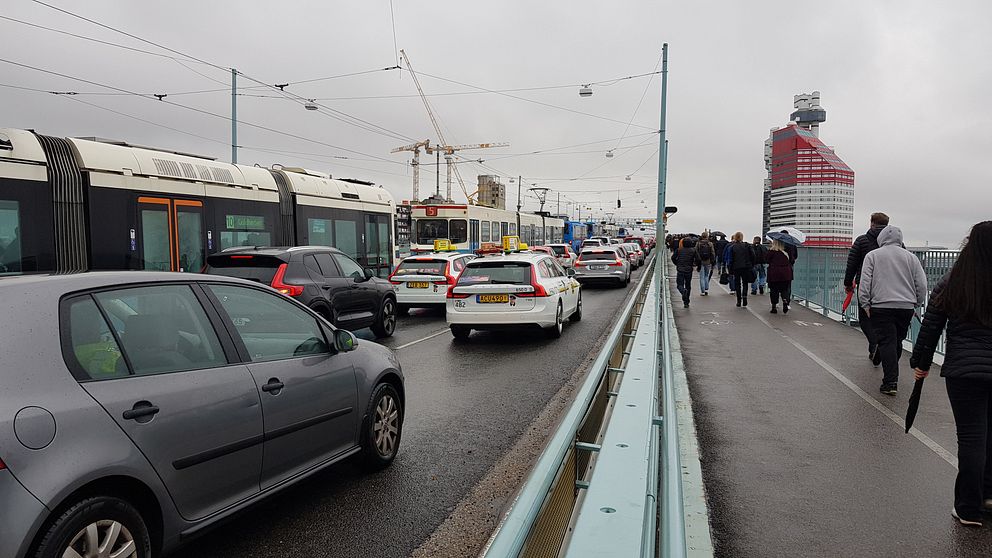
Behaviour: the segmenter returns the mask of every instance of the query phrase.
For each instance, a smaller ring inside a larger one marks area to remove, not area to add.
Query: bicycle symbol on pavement
[[[701,325],[714,326],[720,326],[729,325],[733,323],[731,320],[727,320],[719,319],[719,312],[705,312],[713,317],[709,320],[705,320],[700,322]]]

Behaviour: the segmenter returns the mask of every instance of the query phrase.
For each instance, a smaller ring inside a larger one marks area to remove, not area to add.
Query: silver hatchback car
[[[621,287],[629,284],[631,276],[631,264],[626,254],[620,246],[603,246],[586,248],[582,250],[573,267],[575,271],[575,279],[584,284],[601,282],[614,284]]]
[[[119,557],[146,558],[169,552],[185,539],[342,459],[358,455],[370,469],[388,466],[396,456],[404,414],[404,384],[400,365],[390,350],[374,343],[357,343],[352,333],[337,329],[295,301],[255,282],[205,275],[141,272],[107,272],[56,276],[0,277],[5,328],[0,333],[0,518],[0,556],[7,558]]]

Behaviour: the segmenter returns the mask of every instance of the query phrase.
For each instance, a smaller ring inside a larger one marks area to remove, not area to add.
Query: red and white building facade
[[[796,110],[789,125],[783,128],[773,129],[765,143],[765,159],[768,176],[765,181],[763,227],[765,233],[778,227],[790,226],[807,233],[806,247],[850,247],[853,238],[854,190],[854,171],[818,138],[818,125],[825,120],[825,111],[819,107],[819,91],[812,94],[796,96]]]

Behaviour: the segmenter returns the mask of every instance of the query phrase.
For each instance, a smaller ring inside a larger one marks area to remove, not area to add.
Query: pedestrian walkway
[[[992,552],[992,520],[979,530],[962,527],[950,518],[957,462],[954,424],[943,381],[936,366],[925,384],[920,410],[912,433],[904,434],[903,419],[914,380],[904,352],[897,397],[878,394],[882,372],[868,361],[866,343],[861,332],[794,304],[788,314],[771,314],[767,295],[749,297],[749,308],[735,308],[735,298],[713,280],[709,297],[698,297],[698,278],[694,276],[693,294],[690,309],[675,305],[674,312],[693,402],[715,546],[717,556],[983,556]],[[672,279],[673,300],[679,299]]]

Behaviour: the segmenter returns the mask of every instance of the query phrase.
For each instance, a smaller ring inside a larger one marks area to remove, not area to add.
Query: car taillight
[[[623,265],[623,261],[618,258],[614,262],[606,264],[609,266],[621,266]]]
[[[284,280],[285,273],[288,267],[288,264],[284,263],[279,266],[276,272],[271,283],[272,287],[284,295],[295,297],[304,293],[304,287],[299,285],[293,285],[285,283]]]
[[[446,298],[451,299],[462,299],[467,298],[471,295],[467,293],[453,293],[454,286],[451,286],[447,289]]]
[[[445,267],[444,274],[446,278],[444,281],[434,281],[433,284],[436,285],[454,285],[454,278],[450,274],[450,262],[448,262]]]
[[[537,277],[536,266],[531,266],[531,285],[535,290],[532,292],[516,293],[516,297],[546,297],[548,296],[547,292],[542,285],[538,282]]]
[[[0,470],[2,470],[6,469],[6,466],[2,459],[0,459]]]

